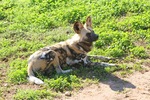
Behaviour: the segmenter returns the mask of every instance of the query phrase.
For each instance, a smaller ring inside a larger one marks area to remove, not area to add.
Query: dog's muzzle
[[[97,34],[93,33],[91,34],[92,40],[93,41],[94,41],[98,40],[99,36]]]

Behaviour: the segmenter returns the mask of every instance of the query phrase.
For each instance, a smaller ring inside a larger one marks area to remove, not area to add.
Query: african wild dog
[[[66,64],[72,65],[81,61],[83,61],[85,65],[87,62],[86,58],[86,54],[92,49],[92,43],[98,39],[98,35],[95,34],[92,28],[92,21],[90,15],[86,20],[85,24],[84,25],[80,22],[75,22],[73,28],[76,33],[72,38],[67,40],[63,42],[58,43],[54,45],[45,47],[37,51],[31,55],[28,61],[28,80],[33,83],[37,84],[41,84],[45,83],[41,80],[35,77],[34,73],[38,71],[44,72],[48,72],[51,67],[53,67],[55,68],[57,73],[67,73],[71,71],[72,71],[72,69],[64,70],[63,71],[61,67],[62,67]]]

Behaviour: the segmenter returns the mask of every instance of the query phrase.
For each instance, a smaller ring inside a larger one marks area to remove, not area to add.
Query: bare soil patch
[[[146,66],[146,71],[142,72],[135,72],[132,74],[124,78],[118,77],[114,75],[108,75],[108,80],[100,82],[99,82],[98,86],[97,84],[93,84],[77,92],[73,92],[71,97],[69,97],[62,95],[62,96],[61,100],[150,100],[150,67],[148,63],[144,64],[148,66]]]

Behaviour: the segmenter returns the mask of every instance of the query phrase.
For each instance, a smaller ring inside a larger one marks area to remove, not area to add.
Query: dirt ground
[[[94,84],[84,88],[76,93],[70,93],[73,94],[69,97],[67,96],[63,96],[66,94],[63,94],[61,100],[150,100],[150,64],[149,62],[146,66],[146,70],[141,72],[136,72],[132,74],[127,77],[123,78],[112,75],[107,76],[109,77],[107,81],[99,82],[99,84],[97,85]]]

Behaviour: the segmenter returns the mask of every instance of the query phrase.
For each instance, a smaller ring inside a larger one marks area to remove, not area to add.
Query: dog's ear
[[[88,16],[86,20],[86,24],[85,22],[86,27],[92,27],[92,21],[91,16]]]
[[[80,34],[81,31],[83,27],[83,24],[80,22],[75,22],[73,27],[74,31],[78,34]]]

